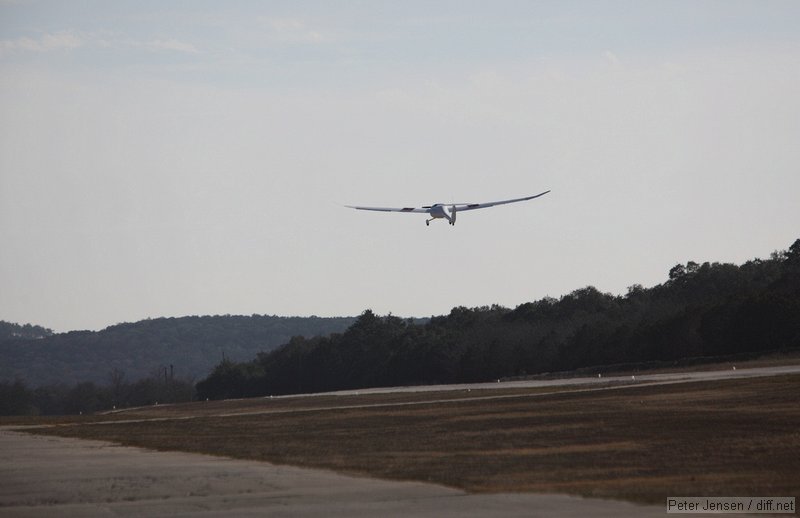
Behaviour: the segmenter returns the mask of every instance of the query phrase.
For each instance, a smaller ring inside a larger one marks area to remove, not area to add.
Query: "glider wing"
[[[429,208],[418,208],[412,207],[400,208],[378,207],[373,207],[357,206],[345,205],[347,207],[359,210],[379,211],[384,212],[399,212],[422,213],[427,213],[429,210]]]
[[[494,206],[512,203],[530,200],[544,195],[550,192],[550,190],[531,196],[513,199],[489,202],[482,203],[462,204],[453,204],[456,208],[457,212],[486,208]]]

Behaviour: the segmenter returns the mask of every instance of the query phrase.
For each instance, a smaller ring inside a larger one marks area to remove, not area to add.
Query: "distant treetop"
[[[4,321],[0,321],[0,340],[15,339],[41,339],[53,335],[53,330],[36,325],[27,324],[21,325]]]

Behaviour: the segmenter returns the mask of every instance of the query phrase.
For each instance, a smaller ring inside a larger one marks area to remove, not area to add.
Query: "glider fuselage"
[[[428,208],[428,212],[433,219],[447,219],[453,225],[455,221],[455,210],[452,209],[448,210],[444,204],[437,203],[433,205]]]

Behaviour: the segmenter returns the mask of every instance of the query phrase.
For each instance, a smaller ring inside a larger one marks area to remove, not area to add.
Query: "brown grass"
[[[208,402],[157,408],[119,414],[112,419],[141,419],[131,422],[78,423],[37,430],[42,433],[98,439],[162,450],[178,450],[290,464],[393,479],[429,481],[477,492],[535,491],[558,492],[658,503],[673,495],[709,496],[800,495],[800,375],[655,386],[630,386],[613,390],[553,393],[544,390],[484,391],[245,400],[237,402]]]

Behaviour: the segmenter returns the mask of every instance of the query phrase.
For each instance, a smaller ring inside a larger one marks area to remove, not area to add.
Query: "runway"
[[[685,382],[712,381],[727,379],[739,379],[800,373],[800,364],[736,369],[735,368],[703,371],[692,371],[626,375],[571,377],[552,379],[538,379],[481,383],[374,388],[355,390],[346,390],[324,393],[326,395],[357,395],[414,392],[423,392],[528,388],[539,388],[573,386],[577,388],[601,387],[610,384],[635,382],[639,384],[659,385]],[[306,394],[301,396],[315,397],[323,394]],[[299,397],[295,395],[285,397]]]
[[[430,484],[388,481],[348,476],[326,471],[305,469],[177,452],[159,452],[120,446],[105,442],[41,436],[2,430],[0,436],[0,517],[209,517],[218,516],[323,517],[327,518],[365,516],[466,517],[504,516],[509,517],[635,517],[663,516],[664,508],[657,506],[639,506],[624,502],[589,499],[563,495],[511,494],[469,494],[463,491]]]

